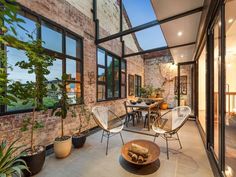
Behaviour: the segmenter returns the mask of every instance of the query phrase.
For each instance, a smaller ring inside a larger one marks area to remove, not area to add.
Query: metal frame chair
[[[101,106],[97,106],[92,108],[92,112],[94,116],[93,117],[95,121],[98,125],[103,130],[101,140],[101,144],[103,140],[103,137],[106,137],[107,139],[106,151],[106,155],[108,154],[108,150],[109,142],[110,137],[111,137],[117,134],[121,134],[120,135],[122,142],[123,146],[124,144],[123,138],[121,132],[124,126],[124,124],[120,118],[121,117],[119,117],[107,107]],[[113,117],[114,116],[119,120],[119,124],[117,124],[117,121],[114,125],[110,125],[109,122],[109,113],[111,113]]]
[[[129,113],[127,105],[128,101],[124,101],[125,111],[126,111],[126,115],[125,122],[127,128],[130,120],[130,118],[132,118],[133,126],[135,126],[135,117],[137,120],[138,112],[134,110],[131,108],[130,107],[131,111]]]
[[[180,147],[182,150],[182,145],[179,137],[178,132],[180,129],[185,123],[191,112],[191,109],[187,106],[179,106],[167,112],[162,115],[153,123],[152,128],[156,133],[154,139],[154,143],[158,136],[161,136],[166,141],[167,155],[167,159],[169,159],[169,154],[168,141],[171,140],[178,140]],[[164,129],[164,127],[168,121],[170,119],[162,118],[167,115],[170,114],[171,114],[172,121],[172,125],[171,129],[168,130]],[[176,137],[172,137],[175,135],[176,135]]]

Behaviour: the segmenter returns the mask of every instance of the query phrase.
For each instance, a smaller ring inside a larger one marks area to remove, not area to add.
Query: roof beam
[[[172,16],[162,20],[158,21],[159,20],[154,20],[150,22],[137,26],[127,30],[125,30],[103,38],[97,40],[97,44],[98,44],[111,40],[124,36],[129,34],[143,30],[157,25],[161,25],[161,24],[169,22],[183,17],[197,13],[203,10],[203,7],[199,7],[176,15]]]
[[[159,51],[170,49],[181,47],[192,45],[196,44],[196,42],[189,42],[191,43],[187,43],[173,46],[167,47],[169,46],[163,47],[162,47],[151,49],[138,52],[124,55],[124,58],[130,57],[134,56],[141,55],[148,53]]]

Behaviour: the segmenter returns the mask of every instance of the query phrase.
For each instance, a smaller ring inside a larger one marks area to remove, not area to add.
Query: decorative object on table
[[[164,110],[168,109],[168,104],[166,102],[162,102],[164,103],[161,103],[160,107],[163,111]]]
[[[140,103],[138,104],[142,103],[143,100],[140,98],[138,98],[137,103]]]
[[[133,105],[135,105],[137,102],[133,100],[130,100],[130,103]]]
[[[151,105],[152,104],[152,100],[148,99],[145,101],[146,106],[147,105]]]
[[[155,132],[154,143],[156,138],[157,137],[161,136],[162,138],[166,140],[167,155],[167,159],[169,159],[169,154],[168,141],[171,140],[178,140],[179,142],[180,148],[182,148],[178,133],[179,129],[184,125],[188,118],[191,112],[191,109],[187,106],[180,106],[168,111],[162,115],[152,124],[152,128]],[[171,127],[167,126],[168,124],[169,126],[168,121],[171,121]],[[176,137],[173,136],[176,135]]]
[[[22,173],[22,171],[29,171],[29,170],[25,161],[22,159],[21,158],[23,155],[23,153],[21,153],[17,155],[16,154],[19,149],[23,147],[21,146],[15,146],[16,142],[17,144],[18,139],[16,140],[8,146],[6,141],[5,140],[1,142],[0,147],[0,176],[3,177],[10,177],[14,176],[21,177]]]
[[[183,76],[180,76],[180,94],[183,95],[187,95],[187,75]],[[176,96],[178,93],[178,76],[176,76],[175,79],[175,85],[174,89],[175,87],[174,92]]]
[[[122,147],[121,154],[124,159],[128,162],[137,165],[142,166],[147,165],[153,163],[157,160],[158,160],[160,153],[160,149],[158,145],[157,144],[147,140],[134,140],[127,143]]]
[[[134,96],[134,75],[129,74],[128,77],[128,95],[130,96]]]
[[[109,108],[104,106],[97,106],[92,108],[92,112],[94,116],[93,115],[94,120],[103,131],[102,133],[101,144],[103,140],[103,137],[105,137],[107,138],[106,155],[108,154],[108,150],[109,142],[110,137],[116,134],[120,134],[121,140],[122,140],[122,144],[124,144],[123,138],[121,132],[123,129],[124,125],[122,121],[113,111],[109,110]],[[113,124],[111,124],[110,120],[109,122],[109,118],[112,116],[118,120],[118,122],[116,122]]]
[[[92,70],[91,72],[88,72],[88,77],[89,79],[88,84],[91,85],[95,83],[95,74]]]

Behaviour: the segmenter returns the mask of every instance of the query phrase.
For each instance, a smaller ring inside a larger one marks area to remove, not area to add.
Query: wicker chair
[[[124,144],[123,138],[121,132],[124,126],[124,124],[120,118],[113,112],[107,107],[101,106],[95,106],[97,107],[93,107],[92,112],[94,116],[93,116],[95,121],[98,125],[103,130],[101,140],[101,144],[103,140],[103,137],[105,137],[107,138],[106,155],[108,154],[109,138],[114,135],[116,134],[120,134],[121,139],[123,144]],[[117,118],[118,122],[113,122],[109,121],[109,117],[111,117],[112,116],[116,118]]]
[[[154,143],[156,139],[159,136],[166,140],[167,155],[167,159],[169,159],[169,155],[168,142],[170,140],[178,140],[180,147],[182,150],[182,146],[178,133],[179,129],[184,125],[191,112],[191,109],[187,106],[179,106],[181,107],[177,107],[167,112],[162,115],[153,123],[152,128],[155,132]],[[175,134],[176,136],[176,137],[174,136]]]

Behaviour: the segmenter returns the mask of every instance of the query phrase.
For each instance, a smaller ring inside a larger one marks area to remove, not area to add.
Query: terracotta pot
[[[161,105],[161,109],[164,110],[168,109],[168,104],[166,103],[162,103]]]
[[[54,152],[56,157],[59,158],[64,158],[68,156],[70,154],[72,145],[72,139],[69,135],[68,138],[62,139],[64,140],[56,138],[54,142]]]

